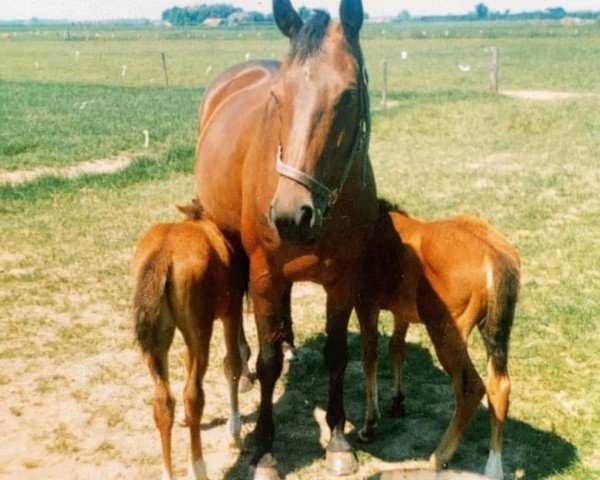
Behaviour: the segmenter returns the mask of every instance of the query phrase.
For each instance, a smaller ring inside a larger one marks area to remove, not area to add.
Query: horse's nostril
[[[273,203],[271,203],[269,207],[268,216],[269,221],[272,225],[274,222],[274,218],[275,208]]]
[[[300,216],[299,227],[301,228],[312,227],[314,224],[314,209],[308,205],[303,205],[300,210]]]

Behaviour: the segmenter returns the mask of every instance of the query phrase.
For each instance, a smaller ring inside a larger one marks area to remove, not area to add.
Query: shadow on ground
[[[392,418],[389,413],[392,381],[392,369],[387,357],[387,336],[381,336],[380,341],[379,394],[382,416],[375,441],[369,445],[358,441],[357,430],[352,430],[349,437],[362,463],[369,455],[387,462],[397,462],[416,459],[427,459],[436,446],[451,417],[454,399],[448,376],[434,364],[429,350],[410,342],[404,372],[404,383],[407,396],[407,417],[403,419]],[[319,442],[320,428],[314,417],[315,407],[326,408],[327,380],[322,358],[325,336],[320,334],[304,342],[296,352],[299,359],[287,377],[281,379],[285,384],[285,392],[275,406],[276,437],[274,451],[279,463],[279,472],[282,477],[323,459],[324,451]],[[578,459],[574,445],[554,433],[541,430],[511,417],[506,423],[503,460],[505,473],[512,475],[518,469],[522,470],[528,479],[540,479],[564,471]],[[488,411],[480,406],[451,464],[451,468],[480,472],[484,470],[488,452],[490,430]],[[360,360],[360,339],[358,334],[349,334],[350,358],[345,381],[345,397],[348,420],[358,429],[362,424],[364,412],[364,383]],[[225,480],[247,479],[249,464],[254,444],[251,434],[246,440],[246,447],[234,466],[226,473]],[[247,418],[257,418],[255,413]]]

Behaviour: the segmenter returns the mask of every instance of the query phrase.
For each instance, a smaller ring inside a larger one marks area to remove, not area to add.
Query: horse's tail
[[[505,373],[507,369],[509,341],[518,297],[520,272],[518,264],[514,264],[504,254],[498,254],[498,262],[488,258],[487,273],[488,303],[486,318],[478,325],[488,356],[495,371],[499,373]]]
[[[144,257],[135,267],[135,273],[133,303],[134,326],[136,339],[141,349],[145,353],[157,348],[159,343],[161,301],[164,294],[170,263],[169,258],[164,252],[158,251]]]

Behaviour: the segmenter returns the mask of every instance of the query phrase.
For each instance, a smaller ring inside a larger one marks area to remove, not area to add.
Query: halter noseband
[[[365,65],[363,66],[361,72],[363,87],[361,91],[360,102],[360,118],[358,131],[354,141],[350,156],[346,164],[338,186],[333,190],[311,176],[294,167],[283,162],[282,155],[282,146],[279,144],[276,166],[276,170],[280,175],[290,179],[302,185],[306,188],[316,197],[324,202],[324,213],[328,211],[336,202],[349,176],[350,172],[355,160],[366,145],[368,152],[368,146],[371,128],[369,100],[368,97],[368,76]],[[363,184],[366,180],[367,154],[365,157],[363,171]]]

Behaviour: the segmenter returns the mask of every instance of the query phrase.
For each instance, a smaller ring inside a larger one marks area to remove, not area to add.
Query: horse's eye
[[[279,98],[277,94],[274,90],[271,90],[270,95],[271,93],[271,96],[274,100],[277,105],[279,106],[281,103]]]
[[[358,94],[357,90],[353,89],[348,89],[350,90],[347,90],[342,94],[340,98],[339,105],[344,108],[348,108],[352,106],[355,102],[358,96]]]

